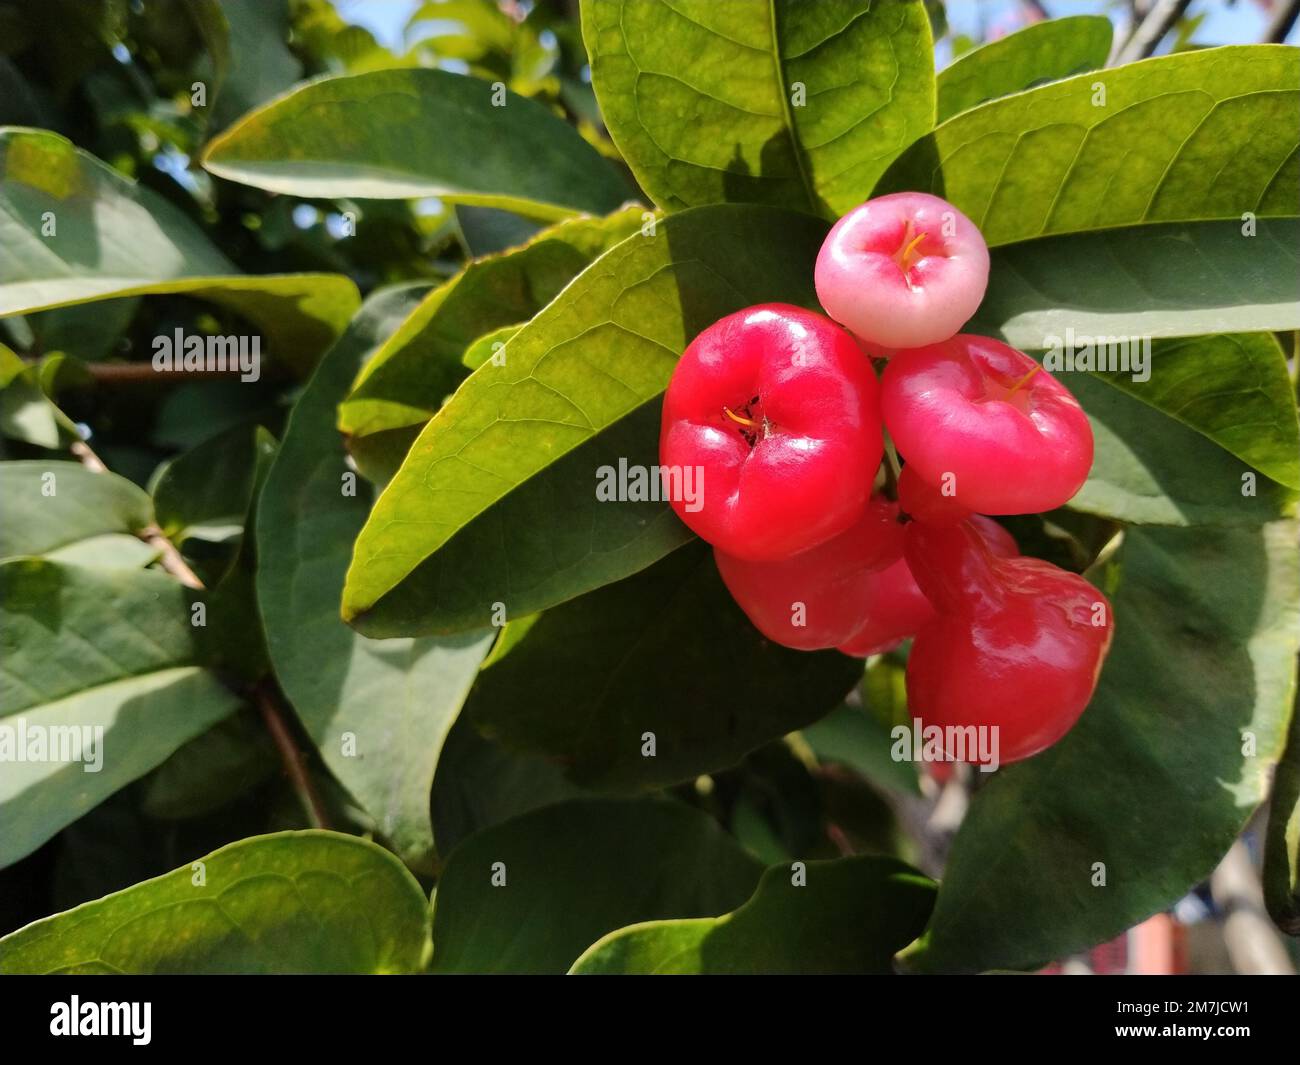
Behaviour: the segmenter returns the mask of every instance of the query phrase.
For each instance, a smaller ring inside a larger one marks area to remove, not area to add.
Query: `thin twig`
[[[224,370],[210,368],[158,370],[150,362],[86,362],[79,368],[97,384],[110,386],[220,379],[241,379],[246,371],[236,364]],[[268,368],[264,379],[276,379],[282,375],[276,368]],[[23,361],[29,366],[39,365],[39,360],[29,358]]]
[[[1282,0],[1275,9],[1271,20],[1264,35],[1264,42],[1283,43],[1294,25],[1300,12],[1300,0]]]
[[[134,531],[137,537],[159,551],[161,563],[164,569],[184,585],[194,590],[204,590],[204,584],[184,560],[177,549],[157,525],[151,525],[143,529]],[[87,442],[78,440],[70,444],[70,450],[86,468],[97,473],[108,473],[108,468]]]
[[[259,683],[251,690],[265,725],[276,747],[291,783],[314,828],[330,828],[330,823],[324,805],[304,765],[305,757],[298,748],[285,721],[276,697],[266,684]]]
[[[1184,14],[1191,0],[1157,0],[1143,20],[1138,24],[1116,55],[1113,65],[1120,65],[1146,58],[1152,55],[1162,40]]]

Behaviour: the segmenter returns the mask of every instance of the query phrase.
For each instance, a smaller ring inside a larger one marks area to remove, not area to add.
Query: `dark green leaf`
[[[753,890],[762,868],[708,817],[676,802],[584,800],[565,803],[526,814],[474,836],[455,850],[439,882],[434,909],[434,972],[564,973],[588,945],[614,929],[645,920],[716,915],[739,906]]]
[[[447,854],[469,836],[531,810],[584,795],[581,789],[567,778],[559,765],[538,755],[508,751],[499,744],[484,739],[462,713],[450,729],[438,757],[431,803],[434,837],[441,854]]]
[[[348,467],[343,443],[334,427],[335,409],[363,361],[415,306],[424,289],[408,287],[383,291],[372,297],[339,343],[328,352],[294,409],[262,495],[258,515],[258,596],[277,677],[331,770],[376,820],[381,831],[408,861],[426,862],[433,845],[429,814],[430,787],[439,750],[492,638],[482,630],[444,639],[370,641],[349,630],[338,617],[338,602],[351,545],[369,510],[371,491]]]
[[[259,463],[274,454],[275,441],[266,430],[240,425],[210,438],[161,467],[151,487],[154,509],[159,527],[168,538],[179,545],[192,538],[218,543],[237,542],[243,532]]]
[[[543,752],[565,763],[574,779],[587,786],[625,790],[680,782],[736,763],[746,752],[814,721],[838,703],[860,675],[861,663],[836,652],[805,653],[780,647],[765,640],[729,597],[706,544],[695,542],[636,575],[509,627],[484,669],[466,710],[481,730],[510,747]],[[648,734],[653,734],[654,755],[647,756]]]
[[[1300,936],[1300,713],[1293,709],[1287,746],[1275,772],[1269,806],[1263,865],[1263,888],[1268,912],[1280,929],[1292,936]]]
[[[591,946],[572,967],[572,974],[817,974],[892,973],[894,954],[912,941],[924,927],[934,902],[935,886],[931,880],[891,857],[857,856],[837,860],[800,863],[805,881],[800,883],[789,865],[766,870],[753,897],[735,912],[716,918],[646,922],[610,933]]]

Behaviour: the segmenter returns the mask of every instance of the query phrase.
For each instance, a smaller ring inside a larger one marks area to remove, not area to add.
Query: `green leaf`
[[[24,460],[0,462],[0,496],[4,501],[4,521],[0,523],[0,558],[59,554],[67,561],[77,561],[79,550],[93,550],[101,537],[113,536],[112,544],[120,544],[124,535],[129,537],[153,524],[153,509],[148,495],[130,481],[111,473],[91,471],[78,463],[65,461]],[[143,565],[137,554],[131,566]]]
[[[1040,21],[960,56],[937,76],[937,122],[941,123],[954,116],[987,101],[1032,88],[1037,85],[1104,67],[1110,52],[1113,32],[1110,20],[1102,15],[1082,15]]]
[[[338,603],[352,542],[369,512],[371,489],[349,469],[343,443],[334,427],[335,409],[363,361],[415,306],[424,288],[407,287],[382,291],[369,299],[343,338],[328,352],[295,406],[261,496],[257,524],[258,556],[257,589],[275,674],[329,768],[369,812],[401,855],[415,864],[426,863],[433,847],[429,808],[430,787],[440,748],[490,643],[492,634],[478,631],[443,639],[372,641],[357,635],[339,620]]]
[[[978,224],[990,247],[1053,234],[1157,222],[1242,218],[1245,211],[1261,215],[1296,215],[1300,160],[1294,117],[1300,97],[1300,50],[1282,45],[1245,45],[1181,53],[1075,77],[987,103],[948,120],[905,152],[881,179],[875,194],[904,190],[926,191],[945,197]]]
[[[1094,464],[1086,483],[1069,504],[1072,509],[1129,523],[1161,525],[1259,524],[1293,513],[1296,493],[1258,472],[1207,437],[1133,396],[1133,390],[1085,373],[1073,373],[1062,378],[1090,416],[1095,442]],[[1213,394],[1192,377],[1202,410],[1214,402]],[[1232,392],[1239,392],[1242,383],[1234,380]]]
[[[201,665],[185,587],[156,571],[94,570],[27,557],[0,564],[0,644],[4,651],[0,672],[0,760],[7,766],[0,780],[0,869],[23,857],[114,792],[164,761],[180,745],[233,711],[240,701]],[[48,756],[57,741],[61,760]]]
[[[916,765],[896,760],[890,755],[893,744],[889,725],[881,721],[871,712],[860,707],[845,705],[802,730],[802,735],[821,761],[839,762],[853,769],[870,782],[911,795],[920,795]],[[899,666],[883,660],[872,668],[882,667],[897,675],[901,687],[902,671]]]
[[[887,857],[857,856],[837,860],[805,862],[805,883],[797,883],[789,866],[770,867],[764,874],[753,897],[734,912],[721,917],[643,923],[614,931],[593,944],[572,966],[572,975],[628,974],[891,974],[894,954],[913,940],[924,927],[934,902],[934,882],[899,861]]]
[[[517,818],[472,837],[454,851],[440,880],[433,909],[434,971],[445,973],[564,973],[587,946],[610,931],[639,921],[717,915],[739,906],[752,892],[762,868],[708,817],[677,802],[584,800],[552,806]]]
[[[736,607],[717,572],[709,546],[697,541],[632,577],[510,626],[482,673],[465,711],[480,730],[508,747],[544,753],[564,762],[574,780],[586,786],[624,790],[676,783],[732,765],[752,749],[812,722],[839,703],[861,674],[861,663],[836,652],[799,653],[768,642]],[[647,734],[653,734],[654,756],[646,756]]]
[[[320,79],[304,84],[245,117],[209,143],[201,163],[216,176],[274,191],[310,198],[351,197],[381,199],[439,196],[447,202],[506,208],[538,218],[558,219],[579,211],[605,214],[627,199],[630,191],[612,166],[570,126],[540,104],[477,79],[431,69],[402,69]]]
[[[242,537],[260,461],[266,461],[275,451],[275,440],[263,428],[238,425],[204,441],[161,467],[150,486],[158,524],[165,536],[181,547],[191,538],[220,544],[235,541]]]
[[[1271,332],[1196,337],[1155,342],[1152,346],[1150,381],[1138,381],[1123,372],[1099,373],[1098,378],[1199,432],[1242,461],[1288,488],[1300,489],[1300,425],[1285,356]]]
[[[494,356],[503,359],[502,350],[511,338],[523,327],[523,322],[500,327],[485,334],[473,342],[466,350],[461,361],[469,370],[474,370]]]
[[[464,715],[459,715],[442,745],[434,778],[431,807],[435,838],[439,851],[445,855],[471,835],[531,810],[585,795],[581,789],[567,778],[559,765],[538,755],[516,753],[483,738]]]
[[[245,112],[285,90],[302,76],[302,65],[286,45],[291,30],[288,3],[284,0],[220,0],[221,21],[227,37],[220,52],[214,52],[216,83],[209,94],[208,106],[214,109],[214,128],[222,128]]]
[[[1294,522],[1247,529],[1128,530],[1109,576],[1117,634],[1093,700],[1078,724],[1061,742],[1029,761],[1004,769],[977,791],[953,847],[927,936],[913,952],[912,965],[929,971],[1030,969],[1108,939],[1172,903],[1211,872],[1266,793],[1295,691],[1295,659],[1300,640],[1300,566]]]
[[[79,437],[74,425],[48,397],[41,387],[39,367],[27,364],[5,345],[0,344],[0,435],[52,450],[62,448],[69,441]]]
[[[543,228],[543,223],[504,210],[460,204],[454,207],[455,217],[468,252],[475,259],[524,244]]]
[[[226,429],[161,466],[152,481],[153,508],[163,535],[188,554],[192,546],[188,541],[201,540],[210,545],[237,545],[243,534],[259,469],[276,452],[276,441],[264,428],[243,424]]]
[[[652,235],[630,237],[600,257],[508,343],[504,365],[485,364],[472,374],[422,431],[358,539],[344,594],[343,617],[370,636],[385,636],[459,630],[489,622],[495,601],[504,603],[510,617],[521,617],[635,572],[679,546],[687,535],[666,504],[600,502],[595,495],[599,467],[657,463],[659,397],[685,344],[719,317],[760,301],[781,301],[816,307],[811,271],[827,225],[806,215],[769,208],[725,205],[701,208],[660,221]]]
[[[363,367],[351,393],[339,409],[339,428],[349,435],[360,436],[426,423],[466,375],[462,359],[470,345],[487,331],[529,320],[595,258],[642,227],[643,208],[632,206],[604,218],[578,217],[543,230],[522,247],[474,261],[448,282],[432,291]]]
[[[117,297],[168,293],[189,295],[230,307],[263,331],[267,356],[302,369],[340,332],[358,303],[356,288],[348,278],[331,274],[242,275],[183,213],[158,194],[127,179],[53,132],[9,127],[0,130],[0,223],[7,235],[0,253],[0,316]]]
[[[364,840],[321,830],[261,835],[225,846],[193,863],[72,910],[40,920],[0,940],[0,971],[8,973],[61,974],[403,973],[421,970],[428,952],[428,910],[422,888],[391,854]]]
[[[1300,936],[1300,713],[1293,708],[1287,745],[1275,772],[1269,807],[1264,853],[1262,880],[1266,906],[1270,915],[1279,928],[1291,936]]]
[[[1300,268],[1300,219],[1260,218],[1245,236],[1241,221],[1149,225],[1039,239],[993,249],[989,288],[978,312],[964,330],[998,336],[1021,350],[1043,349],[1052,335],[1062,339],[1068,329],[1081,336],[1183,337],[1225,332],[1284,331],[1300,328],[1300,309],[1295,280]]]
[[[591,61],[593,83],[609,132],[646,192],[666,211],[720,202],[753,202],[834,216],[863,201],[891,159],[933,126],[935,88],[930,27],[922,4],[914,2],[873,3],[869,0],[823,0],[817,3],[777,3],[773,0],[678,0],[582,0],[582,30]]]
[[[150,817],[170,821],[202,816],[254,793],[254,789],[272,774],[282,769],[264,721],[256,710],[245,707],[180,747],[143,782],[139,808]]]

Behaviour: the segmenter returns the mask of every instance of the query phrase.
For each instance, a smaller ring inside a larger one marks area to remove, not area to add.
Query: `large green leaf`
[[[1145,386],[1126,382],[1122,388],[1098,375],[1079,372],[1061,375],[1064,383],[1073,391],[1089,415],[1095,438],[1095,459],[1088,480],[1069,505],[1077,510],[1130,523],[1159,525],[1258,524],[1294,513],[1296,493],[1257,471],[1204,435],[1132,395],[1140,388],[1153,388],[1157,374]],[[1203,429],[1231,433],[1231,428],[1216,427],[1208,413],[1215,401],[1213,373],[1200,380],[1193,374],[1182,381],[1195,390],[1183,397],[1188,410],[1198,410]],[[1241,394],[1242,383],[1234,379],[1228,395]],[[1261,446],[1271,437],[1260,432]],[[1270,436],[1277,440],[1283,429]],[[1265,402],[1258,409],[1271,410]]]
[[[566,777],[561,766],[541,756],[506,750],[503,746],[481,737],[464,713],[455,721],[440,751],[433,786],[431,809],[435,841],[444,856],[462,841],[475,833],[532,810],[584,795],[584,791]]]
[[[109,298],[177,292],[216,302],[241,314],[265,333],[262,355],[303,367],[340,332],[358,303],[356,288],[348,278],[331,274],[243,275],[180,210],[154,192],[127,179],[54,132],[9,127],[0,132],[0,316]]]
[[[593,83],[609,132],[647,193],[666,211],[721,202],[756,202],[834,216],[863,201],[890,160],[933,126],[935,88],[930,30],[923,4],[909,0],[822,0],[816,3],[779,3],[774,0],[582,0],[583,34],[591,60]]]
[[[371,489],[349,470],[342,441],[334,427],[335,409],[363,361],[415,306],[425,289],[407,287],[382,291],[369,299],[342,339],[327,353],[294,409],[261,497],[258,514],[258,596],[275,673],[329,768],[375,818],[382,833],[405,858],[417,864],[427,861],[433,846],[429,809],[430,788],[439,751],[492,637],[481,630],[443,639],[371,641],[348,629],[338,617],[338,602],[351,545],[369,510]]]
[[[1150,380],[1134,380],[1132,373],[1110,372],[1099,375],[1100,379],[1205,435],[1231,454],[1284,486],[1300,490],[1300,425],[1284,352],[1271,332],[1217,335],[1158,341],[1152,345]],[[1235,486],[1240,496],[1240,476]],[[1061,375],[1068,383],[1071,374]]]
[[[150,497],[134,484],[114,474],[94,472],[75,462],[34,460],[0,462],[0,496],[4,501],[4,520],[0,524],[0,558],[24,555],[41,555],[65,561],[100,565],[104,562],[132,567],[142,565],[156,553],[134,535],[154,523]]]
[[[767,641],[735,605],[717,573],[709,546],[697,541],[634,576],[510,626],[483,672],[465,711],[483,732],[510,747],[543,752],[562,762],[578,783],[609,789],[631,789],[675,783],[735,764],[748,751],[812,722],[837,705],[861,674],[861,662],[832,651],[813,653],[793,651]],[[646,756],[647,733],[653,734],[654,754]]]
[[[711,818],[673,801],[576,800],[529,813],[473,836],[454,851],[439,881],[433,917],[434,972],[498,972],[565,973],[587,946],[612,930],[645,920],[719,915],[740,905],[751,894],[762,870]]]
[[[428,909],[422,888],[391,854],[364,840],[321,830],[264,835],[233,843],[169,873],[32,924],[0,940],[0,972],[38,974],[404,973],[424,967],[429,947]]]
[[[957,114],[987,101],[1049,82],[1105,66],[1112,43],[1112,24],[1106,16],[1082,15],[1041,21],[962,55],[937,75],[937,122],[941,123]]]
[[[208,104],[214,111],[214,128],[222,128],[246,111],[288,88],[302,76],[302,65],[286,44],[291,31],[288,0],[221,0],[219,19],[226,36],[224,52],[227,63],[221,63],[221,52],[213,54],[216,82],[209,94]]]
[[[993,249],[988,291],[978,313],[964,331],[992,334],[1023,350],[1042,349],[1050,336],[1064,337],[1067,329],[1088,336],[1183,337],[1225,332],[1284,331],[1300,328],[1300,219],[1263,217],[1247,228],[1238,220],[1139,226],[1031,240]]]
[[[355,437],[425,423],[466,374],[462,358],[472,343],[491,330],[527,321],[553,299],[572,278],[606,250],[640,229],[644,208],[629,207],[604,218],[578,217],[545,229],[520,248],[474,261],[452,279],[430,293],[363,367],[355,386],[339,410],[339,428]]]
[[[685,532],[665,504],[597,501],[596,470],[619,461],[649,466],[657,463],[658,399],[681,352],[696,334],[722,316],[756,302],[776,300],[816,307],[811,270],[827,226],[811,216],[770,208],[724,204],[696,209],[660,221],[653,234],[632,236],[603,255],[509,341],[503,366],[488,362],[473,373],[425,428],[378,502],[358,540],[344,593],[344,617],[374,637],[458,630],[489,622],[499,601],[513,618],[524,616],[641,569],[682,543]]]
[[[154,768],[182,744],[234,710],[240,701],[200,665],[187,588],[155,571],[99,570],[25,557],[0,564],[0,756],[6,767],[0,778],[0,868],[24,856],[121,787]],[[60,760],[48,756],[58,741]],[[37,759],[39,741],[48,755]]]
[[[817,974],[892,973],[894,954],[913,940],[924,927],[934,902],[934,882],[894,858],[860,855],[837,860],[807,862],[800,873],[781,865],[766,870],[753,897],[735,912],[716,918],[648,922],[614,931],[592,945],[571,968],[572,974]]]
[[[1263,215],[1296,215],[1300,160],[1296,115],[1300,97],[1300,50],[1282,45],[1247,45],[1184,52],[1068,79],[987,103],[950,119],[910,148],[883,176],[876,193],[908,189],[941,194],[976,222],[991,246],[1053,234],[1155,222],[1241,218],[1245,211]]]
[[[302,85],[248,115],[209,143],[202,160],[204,167],[220,177],[274,191],[312,198],[354,197],[375,199],[438,196],[447,201],[507,208],[536,217],[558,219],[579,211],[603,214],[619,206],[631,192],[615,169],[569,125],[538,103],[478,79],[430,69],[400,69],[326,78]]]
[[[927,938],[913,951],[912,964],[930,970],[1028,969],[1105,940],[1171,904],[1212,871],[1263,796],[1281,747],[1295,689],[1295,661],[1300,639],[1300,561],[1294,522],[1245,529],[1129,530],[1109,576],[1117,635],[1091,706],[1064,740],[1030,761],[1002,770],[977,793],[952,850]]]

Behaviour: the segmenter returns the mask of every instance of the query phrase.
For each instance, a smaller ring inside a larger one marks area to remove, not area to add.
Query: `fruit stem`
[[[885,479],[882,489],[885,495],[891,499],[897,499],[897,483],[902,469],[892,440],[886,435],[884,442],[885,463],[883,463],[885,475]]]

